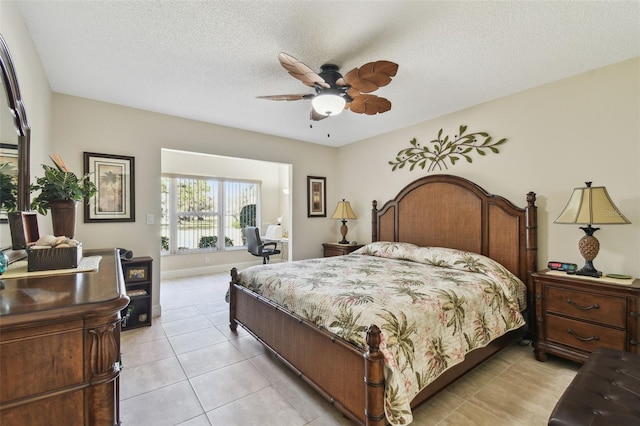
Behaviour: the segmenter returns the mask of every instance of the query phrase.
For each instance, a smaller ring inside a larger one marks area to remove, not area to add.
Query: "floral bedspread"
[[[385,411],[388,421],[393,425],[409,424],[413,420],[409,402],[426,386],[446,370],[464,359],[466,352],[486,345],[492,340],[525,324],[520,311],[526,301],[526,288],[520,280],[498,263],[482,255],[437,247],[420,247],[406,243],[377,242],[365,246],[349,255],[251,267],[238,274],[240,283],[298,315],[364,349],[366,327],[375,323],[382,331],[381,350],[385,357]]]

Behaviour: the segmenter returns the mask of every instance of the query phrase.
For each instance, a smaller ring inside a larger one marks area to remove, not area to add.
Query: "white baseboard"
[[[160,304],[156,304],[152,306],[152,318],[159,317],[160,317],[162,313],[162,309]]]

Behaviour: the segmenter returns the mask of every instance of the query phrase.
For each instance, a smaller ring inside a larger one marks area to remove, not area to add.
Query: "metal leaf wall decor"
[[[507,142],[506,137],[494,142],[493,138],[486,132],[477,132],[465,134],[467,126],[462,124],[459,128],[459,133],[451,138],[447,135],[443,136],[443,128],[439,131],[436,139],[432,140],[426,145],[420,145],[414,137],[410,142],[411,147],[399,151],[394,161],[387,162],[392,166],[392,170],[401,169],[410,164],[410,172],[417,166],[428,171],[448,169],[447,161],[453,166],[459,160],[464,158],[469,164],[473,161],[471,154],[476,153],[481,156],[485,156],[488,150],[494,153],[500,153],[497,147]]]

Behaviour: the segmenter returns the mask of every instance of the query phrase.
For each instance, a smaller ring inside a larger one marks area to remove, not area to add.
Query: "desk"
[[[261,235],[261,239],[263,243],[268,242],[274,242],[278,243],[280,247],[279,249],[281,252],[281,262],[283,262],[288,259],[288,238],[271,238],[264,236],[263,238]]]

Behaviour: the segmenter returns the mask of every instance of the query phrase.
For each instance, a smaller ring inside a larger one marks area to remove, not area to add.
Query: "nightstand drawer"
[[[626,341],[626,333],[622,330],[618,330],[561,317],[553,315],[547,315],[546,322],[547,340],[585,350],[590,352],[599,347],[607,347],[625,351]]]
[[[614,297],[580,291],[574,291],[562,288],[551,286],[547,286],[545,295],[547,312],[551,312],[602,323],[602,324],[625,328],[626,322],[626,299],[621,297]]]

